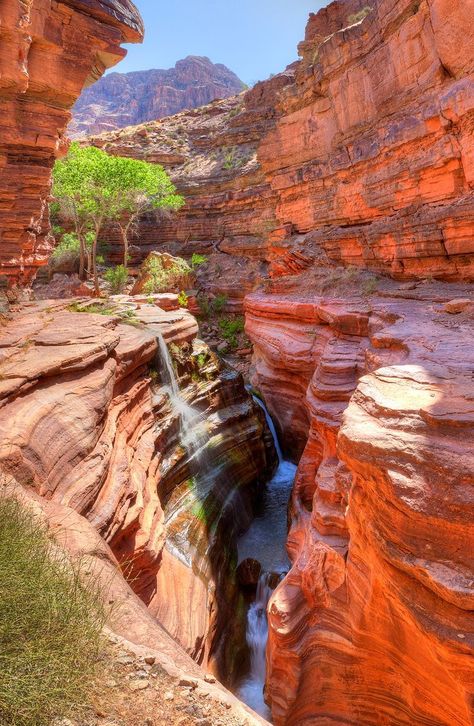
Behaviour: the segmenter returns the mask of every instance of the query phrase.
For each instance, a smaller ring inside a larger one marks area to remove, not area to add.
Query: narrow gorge
[[[132,239],[129,268],[134,277],[146,274],[149,255],[176,255],[189,261],[193,282],[158,293],[136,288],[99,297],[73,274],[56,273],[50,259],[55,242],[48,215],[54,159],[66,153],[69,112],[83,89],[123,57],[122,44],[141,41],[144,28],[138,11],[129,0],[0,0],[0,275],[2,295],[0,338],[0,456],[2,489],[35,507],[61,545],[106,585],[110,608],[108,635],[163,670],[209,711],[185,711],[175,718],[143,706],[140,724],[379,726],[471,726],[474,722],[474,297],[474,4],[467,0],[336,0],[309,18],[298,61],[247,91],[173,116],[93,136],[81,141],[115,155],[162,164],[186,202],[174,215],[143,214]],[[106,264],[121,263],[120,231],[112,225],[103,227]],[[174,700],[158,693],[163,710]],[[112,724],[98,712],[94,725]]]

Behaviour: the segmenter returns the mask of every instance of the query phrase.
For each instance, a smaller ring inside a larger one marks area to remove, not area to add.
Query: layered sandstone
[[[64,132],[70,118],[70,109],[85,86],[97,80],[106,69],[120,61],[126,52],[120,47],[123,42],[137,42],[142,38],[143,28],[138,11],[130,0],[0,0],[0,208],[2,216],[0,227],[0,279],[11,284],[28,285],[39,266],[46,263],[53,241],[48,237],[49,229],[48,201],[51,168],[64,140]]]
[[[174,68],[163,70],[157,69],[127,73],[115,73],[109,74],[83,93],[73,109],[73,119],[68,129],[68,134],[73,137],[94,134],[139,124],[175,114],[185,109],[191,109],[203,106],[215,100],[235,95],[243,90],[244,85],[235,74],[222,64],[214,64],[207,57],[189,56],[177,62]]]
[[[247,331],[255,346],[254,384],[261,389],[287,443],[306,441],[291,501],[291,524],[288,545],[293,567],[270,601],[267,694],[275,724],[434,724],[471,724],[474,689],[473,549],[474,537],[472,504],[474,419],[472,334],[474,321],[474,301],[455,316],[445,311],[445,303],[467,291],[439,285],[423,285],[409,292],[386,285],[379,295],[367,299],[350,290],[343,298],[298,294],[250,295],[246,300]]]
[[[223,369],[205,345],[196,341],[197,323],[189,313],[180,309],[167,312],[156,306],[118,298],[114,313],[109,304],[85,303],[67,308],[65,303],[47,301],[29,306],[12,315],[2,328],[0,345],[3,352],[1,361],[0,456],[2,471],[14,476],[18,484],[42,498],[83,516],[103,540],[108,543],[135,591],[163,627],[197,662],[228,674],[238,653],[239,623],[239,594],[232,578],[236,533],[248,524],[256,488],[273,468],[271,438],[261,413],[246,392],[239,373]],[[181,405],[169,396],[162,348],[157,343],[162,335],[174,356],[185,400],[194,407],[196,416],[181,432]],[[198,444],[192,448],[185,442],[197,432]]]
[[[175,242],[185,255],[196,249],[212,253],[211,263],[221,267],[226,261],[233,276],[245,268],[245,290],[254,289],[267,273],[272,277],[296,273],[325,262],[355,266],[411,280],[428,276],[452,280],[473,279],[473,142],[474,106],[472,12],[468,3],[433,0],[377,1],[370,4],[356,0],[338,0],[311,17],[299,52],[303,58],[280,75],[257,86],[239,98],[166,119],[157,124],[93,138],[91,142],[113,151],[165,163],[188,203],[172,221],[144,220],[137,241],[138,253]],[[223,289],[238,304],[237,285],[226,291],[226,275],[221,276]]]

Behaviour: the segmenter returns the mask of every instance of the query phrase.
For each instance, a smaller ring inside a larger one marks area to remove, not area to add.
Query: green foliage
[[[0,497],[0,723],[4,726],[47,726],[57,719],[78,715],[86,701],[97,672],[98,657],[102,644],[101,633],[105,620],[103,595],[96,581],[85,577],[83,565],[72,562],[55,544],[45,526],[30,509],[12,499]]]
[[[150,257],[146,266],[146,272],[149,278],[144,285],[144,291],[146,295],[168,291],[178,284],[191,273],[191,269],[185,260],[179,257],[173,258],[173,263],[169,266],[169,261],[163,257]]]
[[[244,319],[240,317],[235,319],[225,318],[218,323],[221,330],[223,338],[227,341],[232,349],[236,349],[238,346],[238,335],[244,331]]]
[[[198,298],[198,302],[200,310],[200,316],[204,318],[208,318],[211,310],[210,302],[208,297],[204,295],[200,295]]]
[[[178,301],[179,305],[183,308],[187,308],[188,306],[189,298],[185,291],[181,291],[178,296]]]
[[[208,262],[208,258],[204,255],[199,254],[195,252],[192,256],[191,263],[192,268],[195,269],[200,266]]]
[[[224,161],[222,166],[224,170],[231,170],[237,168],[239,165],[239,161],[237,157],[235,149],[231,149],[226,152],[224,157]]]
[[[53,261],[59,262],[66,258],[78,258],[80,251],[80,241],[76,233],[65,233],[62,237],[59,243],[53,251],[51,257]]]
[[[106,281],[110,284],[112,294],[117,294],[123,292],[126,286],[128,279],[128,271],[124,265],[119,265],[114,268],[109,269],[105,272],[104,277]]]
[[[66,158],[57,161],[53,171],[53,192],[56,202],[60,205],[62,216],[74,223],[76,233],[81,241],[85,231],[95,231],[92,246],[91,264],[97,292],[98,286],[96,250],[98,235],[105,222],[114,222],[119,225],[124,245],[124,267],[128,262],[128,236],[138,216],[148,211],[161,209],[178,210],[184,202],[183,198],[178,194],[170,178],[161,166],[134,159],[111,156],[102,150],[94,147],[81,147],[78,143],[73,143]]]
[[[363,294],[368,295],[374,294],[378,288],[378,282],[379,282],[377,277],[369,277],[363,281],[362,286],[361,285]]]
[[[223,294],[219,294],[211,301],[211,308],[214,313],[218,314],[222,313],[222,312],[227,304],[228,300],[227,296]]]

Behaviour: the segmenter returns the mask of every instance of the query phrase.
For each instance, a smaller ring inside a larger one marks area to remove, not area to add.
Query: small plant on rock
[[[183,308],[188,308],[189,298],[185,291],[181,291],[178,296],[178,301],[179,305]]]
[[[208,258],[204,255],[199,254],[195,252],[192,256],[191,262],[191,266],[195,269],[208,262]]]
[[[104,275],[105,280],[110,284],[112,294],[118,294],[124,291],[127,284],[128,278],[128,271],[124,265],[119,265],[114,268],[108,269]]]

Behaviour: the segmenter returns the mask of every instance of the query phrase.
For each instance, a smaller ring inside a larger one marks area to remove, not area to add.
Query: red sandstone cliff
[[[474,146],[473,5],[455,0],[379,0],[371,3],[337,1],[310,19],[298,64],[241,97],[165,120],[149,130],[133,129],[92,140],[112,150],[165,162],[189,201],[174,222],[143,221],[137,253],[157,244],[189,254],[196,250],[210,255],[207,289],[226,292],[236,306],[268,276],[267,291],[246,297],[247,331],[254,344],[253,382],[262,390],[289,451],[302,455],[292,500],[289,548],[293,566],[271,601],[267,693],[276,724],[428,724],[438,726],[473,723],[474,667],[472,486],[474,425],[472,366],[473,303],[461,303],[456,318],[444,306],[453,297],[472,298],[472,287],[438,282],[474,280]],[[420,282],[397,284],[375,276],[383,273]],[[172,132],[185,127],[174,145]]]
[[[304,58],[270,81],[261,83],[240,98],[167,119],[157,124],[94,138],[93,142],[110,150],[159,161],[167,165],[188,203],[175,220],[157,225],[155,220],[143,221],[139,242],[144,248],[177,241],[185,244],[182,250],[212,249],[245,261],[254,279],[256,259],[266,264],[271,275],[291,274],[321,261],[354,265],[404,278],[470,279],[474,278],[472,221],[474,173],[472,143],[474,108],[471,4],[429,0],[376,1],[367,12],[365,3],[337,1],[310,19],[305,40],[299,48]]]
[[[99,78],[106,69],[119,61],[126,52],[120,47],[123,42],[138,42],[144,30],[138,12],[130,0],[69,0],[54,2],[47,0],[0,0],[0,280],[25,285],[31,280],[39,266],[46,263],[50,250],[48,204],[50,172],[63,140],[63,135],[70,117],[69,111],[84,87]]]
[[[185,109],[191,109],[208,104],[212,101],[234,95],[243,89],[243,84],[234,73],[222,64],[213,64],[207,57],[190,56],[177,62],[174,68],[166,70],[153,70],[134,72],[125,74],[117,73],[109,74],[83,93],[73,109],[73,120],[68,129],[68,134],[72,137],[94,134],[154,120],[177,113]]]

